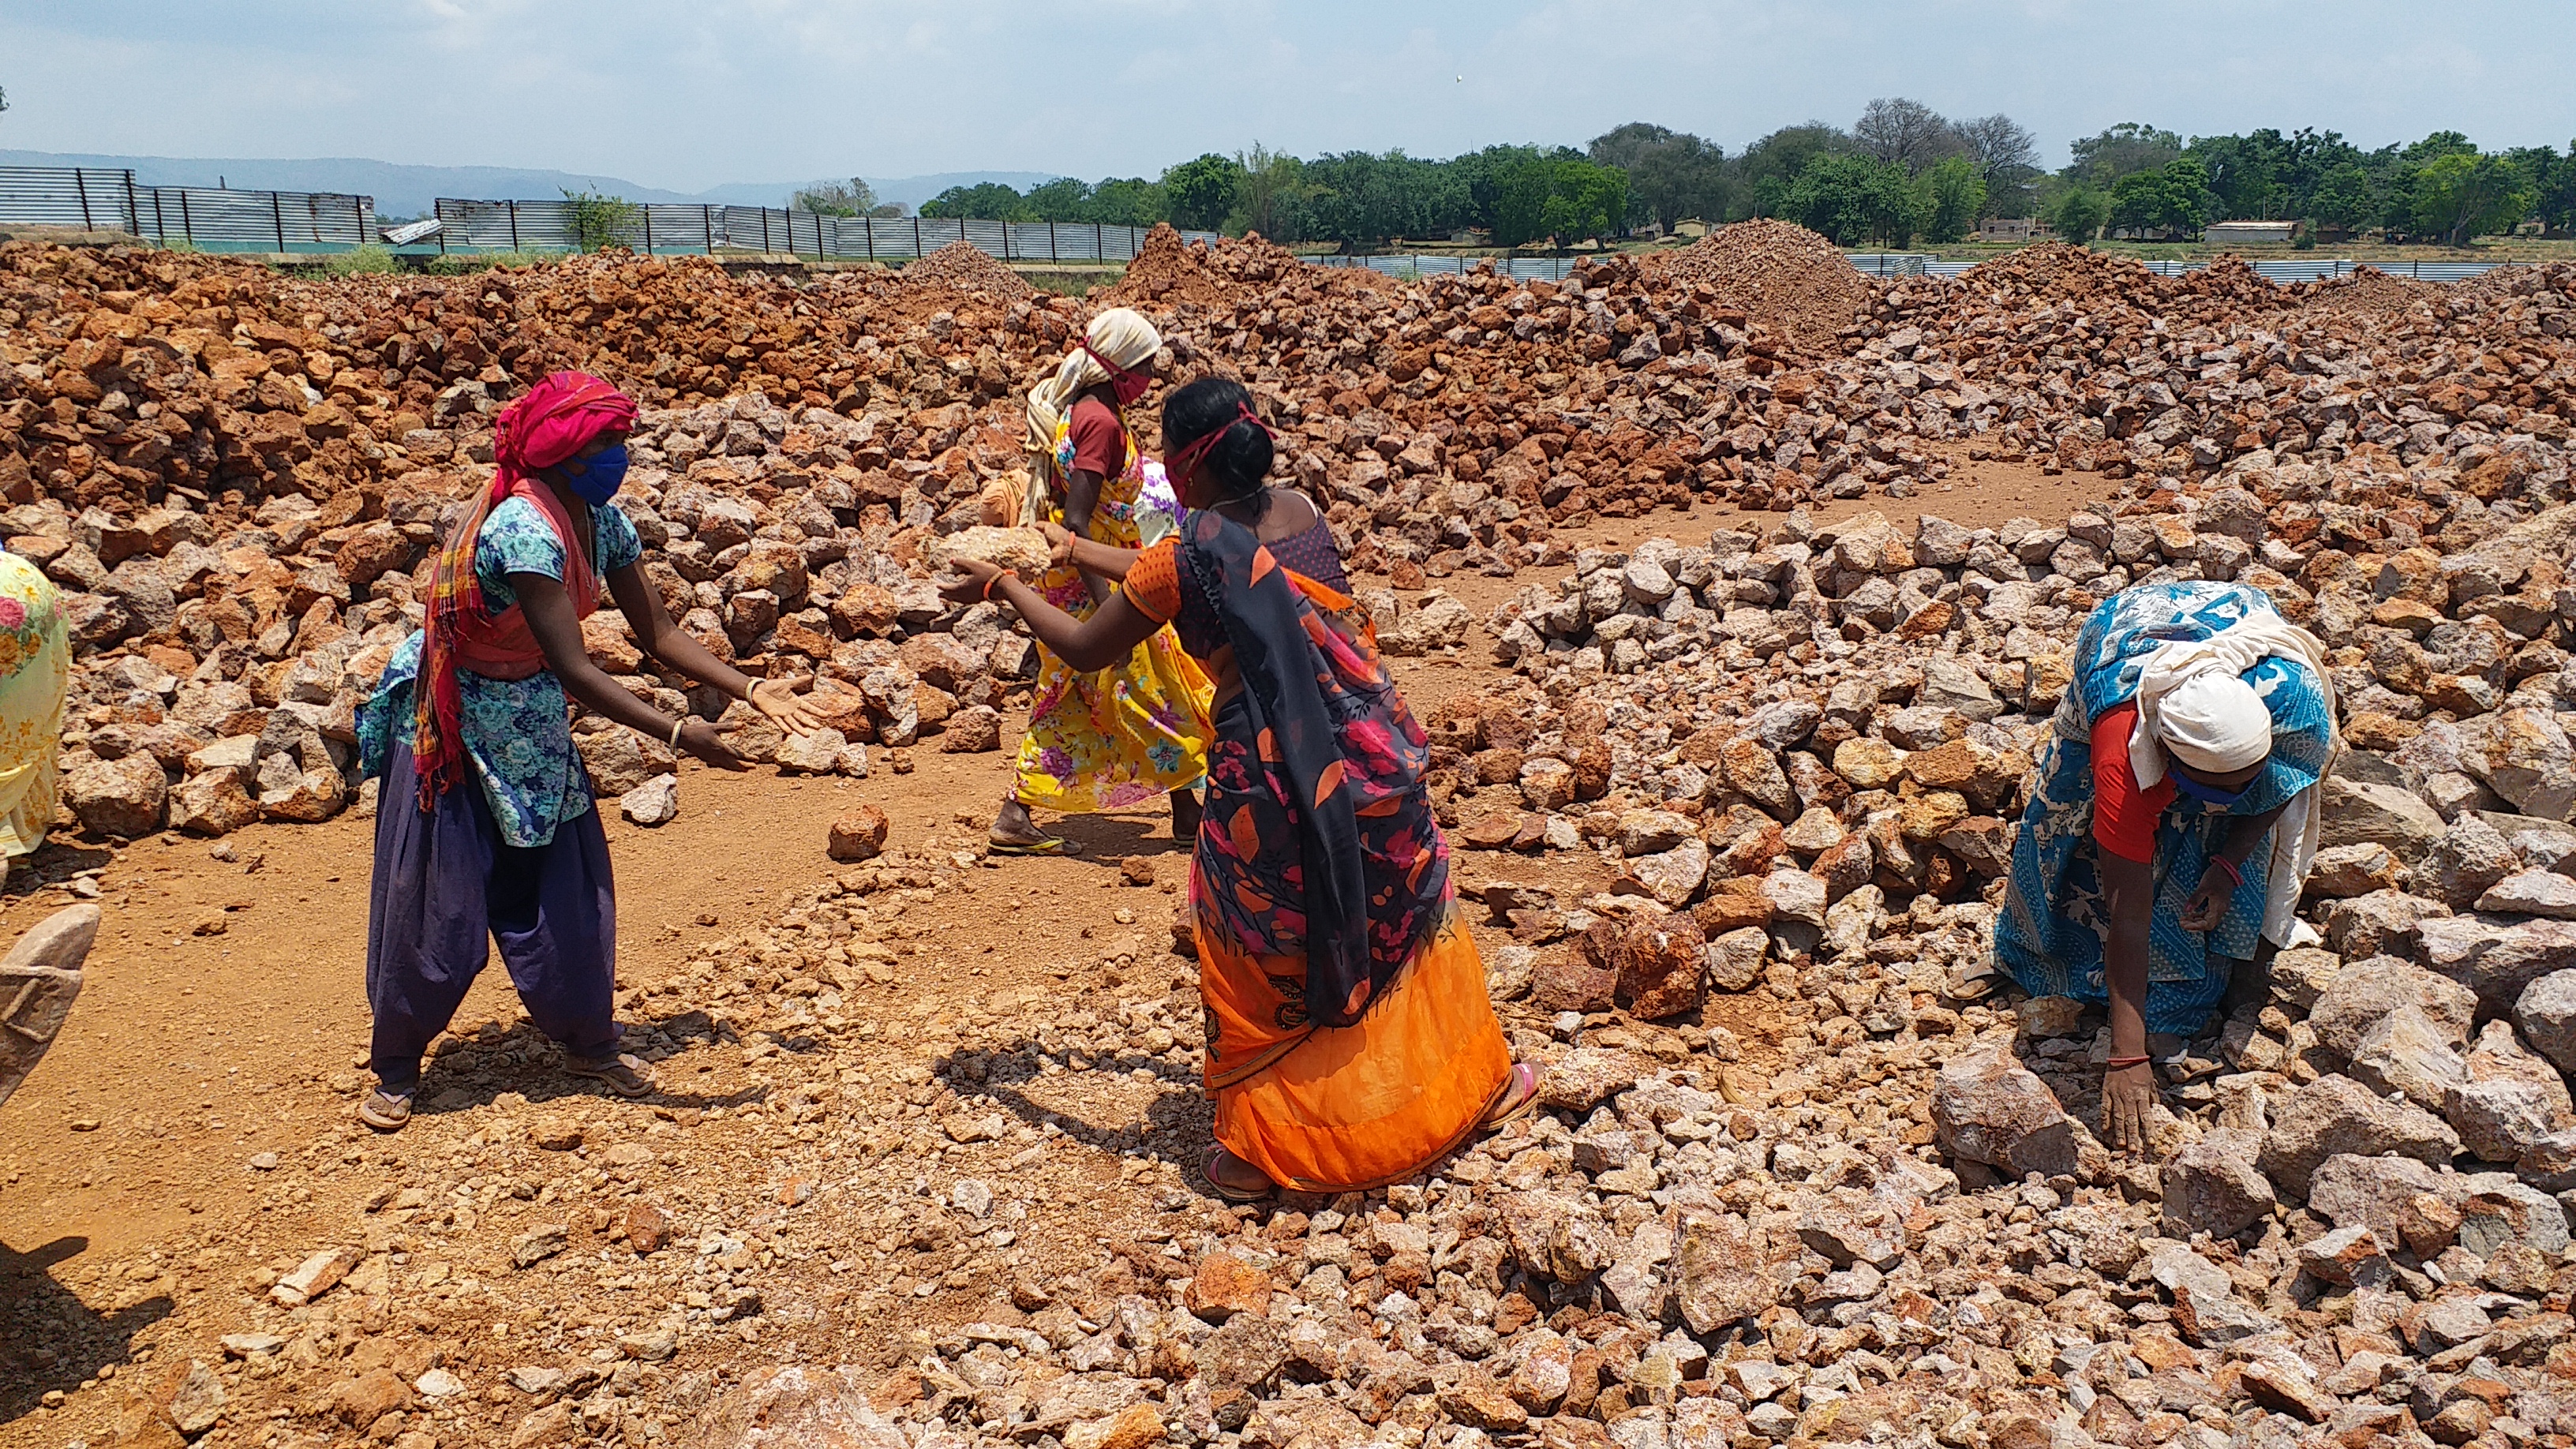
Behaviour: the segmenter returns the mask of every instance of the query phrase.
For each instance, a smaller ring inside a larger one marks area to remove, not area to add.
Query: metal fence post
[[[644,246],[644,254],[649,258],[653,253],[653,244],[651,230],[651,207],[648,203],[642,209],[642,230]]]
[[[284,255],[287,250],[283,225],[282,200],[279,192],[271,191],[273,220],[279,255]]]
[[[136,202],[133,173],[130,168],[123,172],[126,194],[126,210],[130,229],[135,235],[140,236],[140,224],[139,207]]]
[[[914,250],[914,255],[917,259],[922,253],[922,238],[920,224],[920,218],[917,213],[913,220],[913,227],[915,243]]]
[[[512,199],[507,203],[513,252],[523,249],[519,232],[517,206],[516,200]]]

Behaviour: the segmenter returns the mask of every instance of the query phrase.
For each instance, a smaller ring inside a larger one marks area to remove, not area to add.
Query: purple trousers
[[[606,1055],[618,1037],[613,1010],[615,946],[614,886],[598,810],[559,825],[551,843],[537,848],[505,845],[480,784],[469,776],[440,796],[431,811],[418,809],[410,743],[398,733],[381,788],[372,874],[366,980],[373,1021],[371,1066],[384,1086],[401,1090],[418,1082],[425,1048],[448,1024],[496,944],[532,1022],[550,1038],[582,1057]]]

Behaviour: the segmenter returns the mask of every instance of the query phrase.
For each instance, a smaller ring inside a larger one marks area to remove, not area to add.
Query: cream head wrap
[[[1076,399],[1086,390],[1111,382],[1112,375],[1099,358],[1122,370],[1132,370],[1152,360],[1163,344],[1159,333],[1149,321],[1134,310],[1122,307],[1106,310],[1092,319],[1085,331],[1086,348],[1078,346],[1070,351],[1054,372],[1028,394],[1026,451],[1030,454],[1033,479],[1042,479],[1053,458],[1056,432]]]

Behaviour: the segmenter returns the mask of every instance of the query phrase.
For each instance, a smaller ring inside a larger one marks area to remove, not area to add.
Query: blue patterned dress
[[[518,848],[550,844],[558,825],[593,810],[592,785],[570,734],[567,696],[550,669],[514,682],[459,671],[463,744],[506,845]],[[562,543],[533,503],[512,497],[492,510],[477,540],[475,568],[488,610],[497,615],[517,603],[506,577],[516,572],[563,580],[566,562]],[[397,732],[407,738],[414,725],[413,683],[419,667],[423,636],[417,632],[398,646],[358,719],[362,771],[383,777]],[[593,508],[593,567],[602,578],[640,559],[641,541],[631,521],[612,504]]]
[[[2188,582],[2135,586],[2102,603],[2088,618],[2074,650],[2074,680],[2035,763],[2030,799],[2014,844],[2008,898],[1995,930],[1997,960],[2027,992],[2106,1002],[2104,940],[2110,925],[2093,832],[2092,726],[2103,714],[2135,699],[2145,659],[2168,642],[2205,640],[2258,612],[2278,612],[2262,592],[2232,583]],[[2150,1033],[2198,1034],[2226,991],[2234,962],[2255,957],[2266,910],[2272,851],[2259,847],[2240,867],[2243,878],[2225,918],[2208,933],[2185,931],[2179,915],[2238,817],[2264,814],[2318,784],[2330,762],[2332,731],[2327,694],[2307,664],[2273,655],[2243,673],[2271,713],[2274,741],[2262,772],[2229,807],[2206,805],[2178,792],[2158,822],[2152,868],[2153,893],[2145,1022]]]

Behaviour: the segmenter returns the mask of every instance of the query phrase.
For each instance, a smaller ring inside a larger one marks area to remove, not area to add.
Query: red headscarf
[[[599,582],[560,498],[535,473],[562,463],[603,433],[632,431],[638,411],[633,399],[599,377],[570,371],[550,375],[498,415],[494,434],[495,479],[445,544],[431,576],[420,667],[415,684],[414,761],[424,810],[459,777],[464,756],[457,666],[468,664],[480,675],[508,680],[529,678],[544,668],[544,656],[517,605],[487,619],[474,557],[481,529],[492,509],[513,496],[528,499],[555,530],[565,550],[567,589],[578,615],[585,617],[597,608]]]

